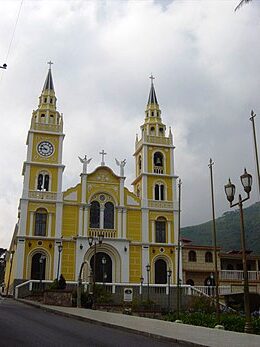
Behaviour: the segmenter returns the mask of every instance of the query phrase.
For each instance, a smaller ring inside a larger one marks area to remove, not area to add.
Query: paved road
[[[24,346],[28,347],[47,346],[53,347],[64,346],[68,347],[89,346],[105,346],[118,347],[116,346],[153,347],[180,346],[179,344],[172,344],[148,337],[126,332],[111,328],[105,327],[71,318],[64,317],[29,306],[23,304],[10,299],[0,299],[0,346],[6,347],[13,346]]]

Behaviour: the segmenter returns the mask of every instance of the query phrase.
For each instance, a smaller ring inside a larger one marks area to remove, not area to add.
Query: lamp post
[[[235,185],[231,183],[230,178],[228,182],[225,186],[225,191],[227,199],[230,203],[230,207],[239,206],[240,214],[241,239],[242,253],[243,266],[244,284],[244,301],[245,317],[246,321],[244,329],[245,333],[253,333],[253,328],[251,318],[250,308],[249,295],[249,286],[248,281],[247,262],[246,254],[245,237],[244,224],[243,207],[243,203],[250,198],[250,193],[252,185],[252,176],[246,172],[246,168],[241,176],[240,175],[241,182],[244,188],[244,190],[247,194],[247,197],[243,199],[242,198],[241,194],[239,194],[239,198],[237,203],[233,203],[235,195]]]
[[[254,140],[255,156],[256,161],[257,175],[258,186],[259,192],[259,196],[260,194],[260,172],[259,165],[258,152],[256,136],[255,124],[254,119],[256,116],[256,115],[252,109],[251,113],[251,117],[249,118],[252,123],[253,135]]]
[[[57,281],[59,278],[60,264],[60,258],[63,247],[62,244],[59,244],[58,247],[58,259],[57,274]]]
[[[213,176],[213,171],[212,166],[213,168],[214,163],[210,157],[209,166],[208,164],[210,171],[211,193],[211,197],[212,213],[212,229],[213,235],[214,257],[214,264],[215,280],[216,292],[215,290],[216,314],[217,324],[219,324],[220,319],[220,315],[219,294],[219,279],[217,263],[217,243],[216,232],[215,211],[214,195]]]
[[[97,245],[101,245],[103,241],[104,237],[104,234],[100,233],[98,233],[98,237],[95,237],[89,236],[88,239],[89,246],[94,248],[94,256],[93,273],[93,309],[95,306],[95,296],[96,276],[96,249]]]
[[[105,256],[103,256],[102,259],[102,269],[103,281],[103,285],[105,285],[105,278],[106,280],[105,275],[106,275],[105,270],[105,266],[107,261]]]
[[[178,186],[178,204],[179,202],[178,209],[178,238],[177,257],[177,319],[179,319],[180,311],[180,260],[181,262],[180,255],[180,248],[181,246],[180,241],[181,243],[180,236],[180,221],[181,203],[181,187],[182,183],[181,179],[179,179]]]
[[[170,281],[172,273],[172,270],[169,268],[167,272],[168,282],[168,313],[170,313]]]
[[[140,295],[141,293],[141,304],[143,300],[143,286],[144,278],[142,275],[140,278],[141,291]]]
[[[43,265],[46,259],[45,255],[42,254],[39,259],[40,267],[40,290],[42,290],[43,286],[42,282],[43,278]]]
[[[146,266],[147,276],[147,300],[149,303],[150,299],[149,286],[150,282],[149,284],[150,281],[149,280],[151,267],[148,263]]]

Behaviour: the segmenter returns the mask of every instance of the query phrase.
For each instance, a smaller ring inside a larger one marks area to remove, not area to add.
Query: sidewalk
[[[260,335],[252,335],[227,331],[202,327],[198,327],[190,325],[175,323],[154,319],[132,316],[121,314],[81,308],[53,306],[45,305],[26,300],[19,299],[18,301],[43,309],[47,311],[74,318],[105,326],[121,329],[148,336],[152,336],[158,338],[162,338],[174,342],[183,342],[184,344],[196,346],[229,347],[260,347]]]

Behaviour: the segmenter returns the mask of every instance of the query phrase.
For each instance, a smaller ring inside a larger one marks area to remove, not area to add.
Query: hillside
[[[240,217],[239,210],[235,210],[233,211],[225,212],[222,216],[216,219],[217,243],[223,250],[228,251],[234,249],[241,249],[240,236]],[[244,209],[244,218],[246,238],[246,248],[260,254],[260,202],[258,202]],[[189,239],[193,241],[193,244],[200,245],[212,245],[212,221],[211,221],[198,225],[181,228],[181,236]]]

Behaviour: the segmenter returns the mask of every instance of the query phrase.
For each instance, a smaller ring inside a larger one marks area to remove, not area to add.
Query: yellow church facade
[[[166,126],[163,124],[152,77],[150,90],[140,137],[136,137],[134,153],[135,167],[135,175],[132,192],[125,185],[125,160],[116,160],[118,172],[113,172],[105,162],[105,151],[101,150],[101,164],[89,173],[90,160],[87,156],[79,157],[82,167],[79,183],[74,187],[62,191],[62,180],[65,167],[62,161],[63,142],[64,138],[63,127],[63,115],[57,111],[52,71],[50,65],[37,109],[33,111],[27,138],[27,156],[23,166],[23,191],[19,206],[18,218],[10,248],[11,255],[7,264],[5,283],[10,282],[10,287],[19,282],[32,279],[55,280],[61,273],[67,281],[77,281],[81,265],[84,261],[83,280],[87,281],[93,268],[96,281],[116,283],[139,283],[142,277],[147,282],[147,265],[150,266],[149,279],[151,283],[167,283],[167,270],[172,269],[171,283],[176,283],[178,222],[178,205],[176,193],[176,182],[177,178],[175,174],[173,138],[170,127],[166,134]]]

